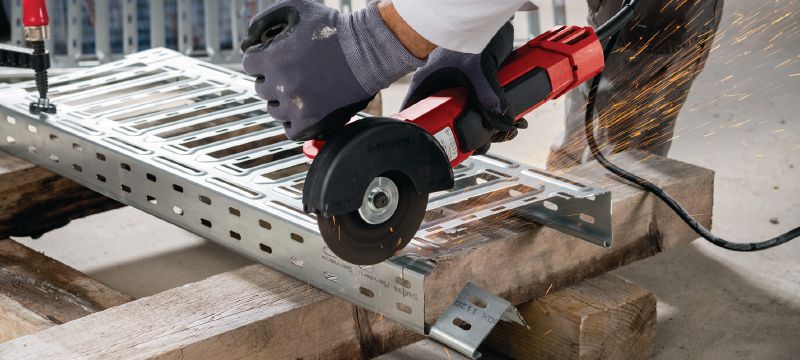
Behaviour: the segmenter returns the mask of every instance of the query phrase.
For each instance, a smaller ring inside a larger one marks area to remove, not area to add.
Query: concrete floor
[[[720,38],[703,74],[697,80],[679,121],[671,157],[716,170],[714,232],[735,241],[754,241],[770,237],[800,225],[800,120],[797,116],[800,87],[800,41],[798,34],[800,6],[796,0],[765,2],[727,0]],[[617,270],[613,273],[654,291],[658,298],[658,324],[655,359],[732,359],[794,359],[800,354],[800,241],[759,253],[740,254],[725,251],[700,241]],[[251,263],[250,261],[135,209],[125,208],[76,221],[39,239],[18,239],[23,243],[83,271],[113,287],[139,298]],[[549,104],[529,118],[533,126],[512,143],[495,146],[493,152],[531,164],[542,166],[548,148],[560,130],[564,104]],[[385,112],[396,110],[405,90],[402,83],[385,92]],[[763,23],[766,27],[749,33]]]

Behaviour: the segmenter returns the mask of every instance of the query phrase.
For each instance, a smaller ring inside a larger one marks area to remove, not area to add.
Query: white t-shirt
[[[394,7],[407,24],[423,37],[436,45],[451,50],[470,53],[480,53],[502,25],[510,19],[516,11],[524,5],[528,5],[531,0],[393,0]]]

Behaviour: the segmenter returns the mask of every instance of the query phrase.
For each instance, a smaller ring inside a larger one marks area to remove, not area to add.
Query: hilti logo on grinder
[[[368,145],[367,150],[368,153],[379,151],[384,151],[398,147],[409,145],[411,141],[408,137],[403,137],[405,138],[394,139],[387,141],[371,145]]]

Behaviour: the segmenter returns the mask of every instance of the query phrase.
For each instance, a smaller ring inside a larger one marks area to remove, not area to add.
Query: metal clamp
[[[516,308],[511,303],[484,290],[471,283],[467,283],[452,305],[443,313],[430,330],[429,336],[443,343],[461,353],[476,359],[482,355],[476,350],[494,328],[498,320],[509,322],[514,322],[523,326],[528,327]]]

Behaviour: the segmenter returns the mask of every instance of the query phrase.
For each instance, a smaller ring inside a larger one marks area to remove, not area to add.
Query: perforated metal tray
[[[28,103],[35,98],[33,82],[0,86],[0,146],[2,150],[52,170],[94,190],[170,222],[360,306],[383,314],[420,333],[425,333],[425,277],[433,269],[428,259],[459,247],[475,245],[491,236],[481,230],[487,219],[519,214],[604,246],[611,246],[610,199],[609,192],[493,156],[475,156],[457,168],[455,189],[432,194],[425,220],[414,241],[395,258],[373,266],[356,266],[340,260],[324,246],[313,215],[303,213],[301,202],[304,174],[311,162],[302,155],[300,143],[286,140],[279,125],[265,111],[266,105],[254,95],[252,78],[163,49],[155,49],[131,55],[118,62],[51,78],[51,98],[59,107],[58,115],[35,118],[27,112]]]

